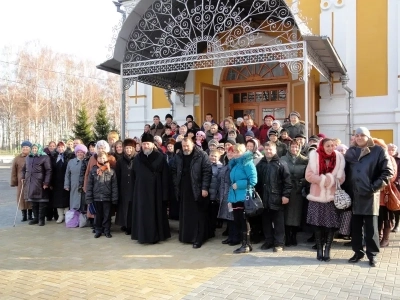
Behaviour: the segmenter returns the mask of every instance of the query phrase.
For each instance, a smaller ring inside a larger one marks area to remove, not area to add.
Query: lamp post
[[[125,139],[126,127],[126,98],[124,85],[123,78],[123,72],[122,74],[123,67],[123,63],[122,61],[120,66],[121,74],[121,79],[120,77],[121,83],[121,139],[123,140]],[[117,9],[117,12],[122,14],[122,24],[125,22],[126,18],[126,11],[121,9],[122,4],[122,0],[118,0],[118,2],[114,1],[113,2]]]

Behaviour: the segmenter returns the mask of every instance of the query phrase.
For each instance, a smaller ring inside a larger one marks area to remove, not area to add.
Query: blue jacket
[[[248,188],[249,187],[254,187],[257,182],[257,174],[255,166],[253,162],[253,153],[247,150],[240,158],[229,160],[229,166],[231,170],[230,175],[231,184],[236,183],[238,189],[234,190],[231,185],[228,196],[228,202],[233,203],[240,202],[244,202]]]

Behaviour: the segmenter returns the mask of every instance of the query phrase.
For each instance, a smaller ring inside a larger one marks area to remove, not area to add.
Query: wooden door
[[[202,121],[206,119],[205,118],[206,114],[211,113],[215,122],[219,122],[220,118],[220,87],[218,86],[208,84],[204,83],[200,83],[201,95],[200,101],[201,103],[201,115]]]

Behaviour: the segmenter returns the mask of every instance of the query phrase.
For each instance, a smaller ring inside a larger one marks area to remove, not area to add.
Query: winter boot
[[[400,228],[399,225],[400,211],[396,211],[395,213],[394,211],[395,220],[395,224],[393,230],[391,231],[396,233],[399,232]]]
[[[233,253],[238,254],[244,253],[248,253],[253,250],[249,243],[250,239],[250,235],[245,232],[243,232],[242,235],[242,246],[239,248],[233,251]]]
[[[382,239],[380,243],[380,247],[383,248],[389,246],[389,238],[391,230],[390,223],[390,221],[384,221],[383,234],[383,235]]]
[[[38,222],[39,212],[39,204],[40,203],[34,202],[32,204],[32,209],[34,217],[33,220],[32,220],[27,224],[32,225],[38,224],[39,220]]]
[[[23,222],[27,221],[27,210],[21,210],[22,216],[21,222]]]
[[[28,220],[33,220],[32,211],[32,209],[28,209]]]
[[[291,230],[290,226],[285,226],[285,245],[286,247],[290,247],[291,245]]]
[[[298,245],[297,238],[297,229],[296,227],[292,227],[291,229],[290,242],[292,246],[296,246]]]
[[[315,231],[315,238],[317,249],[317,260],[322,261],[323,259],[323,248],[322,235],[322,231],[321,227],[317,227]]]
[[[327,233],[326,238],[326,242],[324,254],[323,259],[324,261],[328,262],[331,260],[330,255],[331,246],[333,241],[334,235],[334,230],[330,228]]]
[[[379,241],[381,241],[383,237],[383,227],[384,221],[380,221],[378,218],[378,227]]]
[[[64,220],[64,209],[62,208],[57,208],[58,218],[56,222],[57,223],[59,224],[63,222]]]
[[[37,225],[41,226],[44,226],[45,224],[46,211],[47,203],[43,202],[39,203],[39,224]]]

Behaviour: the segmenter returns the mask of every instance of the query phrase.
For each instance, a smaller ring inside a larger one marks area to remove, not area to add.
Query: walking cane
[[[15,215],[14,223],[13,227],[15,227],[16,223],[17,213],[18,215],[18,210],[22,194],[24,186],[24,182],[26,181],[22,181],[22,185],[20,195],[19,195],[17,207]]]

